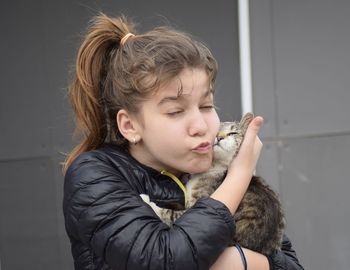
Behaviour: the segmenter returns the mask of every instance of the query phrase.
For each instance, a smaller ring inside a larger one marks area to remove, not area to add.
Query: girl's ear
[[[116,118],[117,125],[120,132],[123,136],[125,138],[131,143],[136,143],[141,139],[140,134],[140,125],[135,116],[131,115],[130,113],[123,109],[122,109],[118,111]]]

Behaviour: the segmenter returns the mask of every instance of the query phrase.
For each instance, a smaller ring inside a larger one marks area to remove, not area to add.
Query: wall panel
[[[350,97],[349,85],[350,61],[348,50],[350,43],[348,32],[350,3],[345,1],[323,1],[309,0],[305,1],[251,0],[251,27],[253,88],[254,108],[256,112],[266,117],[268,121],[263,129],[262,136],[265,146],[274,145],[275,155],[263,154],[257,170],[276,180],[288,220],[287,231],[293,242],[305,269],[349,269],[350,242],[346,228],[350,221],[349,209],[350,199],[347,195],[350,186],[348,169],[350,157],[350,110],[348,104]]]

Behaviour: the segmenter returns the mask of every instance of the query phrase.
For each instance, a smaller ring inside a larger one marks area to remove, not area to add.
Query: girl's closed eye
[[[170,109],[167,113],[166,111],[166,115],[171,116],[177,116],[185,112],[185,110],[183,109],[175,109],[171,110]],[[203,111],[211,111],[216,108],[215,107],[213,104],[210,104],[201,106],[200,107],[199,109]]]
[[[215,105],[213,104],[206,104],[208,105],[204,105],[199,108],[202,110],[211,111],[211,110],[215,109]]]
[[[179,115],[185,111],[182,109],[173,109],[175,110],[171,110],[167,112],[166,111],[166,115],[171,116],[175,116]]]

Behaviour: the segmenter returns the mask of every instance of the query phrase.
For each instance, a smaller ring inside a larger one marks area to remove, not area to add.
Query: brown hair
[[[142,34],[137,34],[132,23],[123,16],[115,18],[109,17],[102,13],[92,19],[88,32],[78,52],[74,78],[69,90],[69,97],[76,116],[76,131],[83,135],[83,140],[72,151],[68,156],[64,164],[64,171],[80,153],[98,148],[105,142],[111,142],[123,146],[127,145],[127,142],[119,132],[116,121],[116,114],[122,108],[132,113],[138,113],[141,102],[162,85],[168,82],[180,73],[185,67],[196,68],[203,68],[208,73],[212,86],[216,77],[217,65],[215,60],[208,48],[201,43],[194,40],[189,34],[178,31],[168,27],[159,27]],[[130,36],[125,43],[120,44],[121,39],[128,33],[132,33],[136,36]]]

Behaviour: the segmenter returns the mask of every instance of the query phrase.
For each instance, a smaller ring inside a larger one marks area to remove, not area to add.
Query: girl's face
[[[186,68],[175,78],[167,85],[159,89],[149,100],[145,101],[142,105],[139,122],[139,134],[141,139],[136,145],[132,145],[130,150],[132,155],[142,163],[160,171],[166,170],[176,175],[183,173],[197,173],[207,171],[212,163],[213,153],[213,144],[219,128],[219,118],[214,108],[213,97],[208,76],[204,70]],[[179,91],[182,85],[182,91],[179,96]]]

